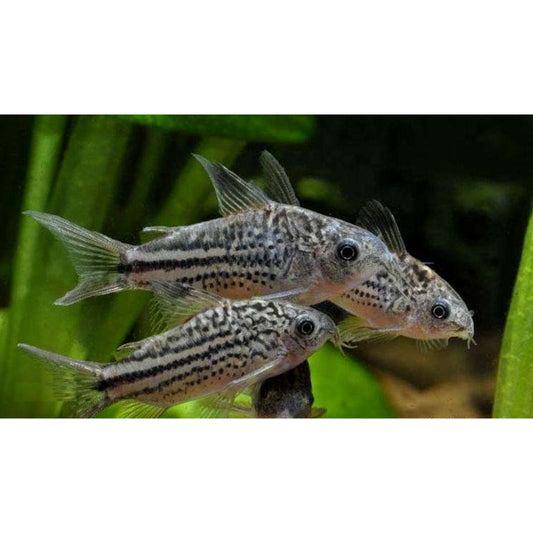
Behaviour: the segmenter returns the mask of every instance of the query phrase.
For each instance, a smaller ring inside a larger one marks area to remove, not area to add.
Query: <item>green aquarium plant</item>
[[[493,415],[497,417],[533,417],[533,258],[533,213],[527,228],[519,267],[505,329],[499,363],[495,401]]]

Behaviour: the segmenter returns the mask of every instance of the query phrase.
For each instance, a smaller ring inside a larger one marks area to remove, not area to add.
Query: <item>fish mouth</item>
[[[330,334],[329,341],[344,355],[343,347],[340,333],[338,328],[333,321],[329,321],[325,326],[326,331]]]
[[[466,341],[467,345],[467,349],[470,349],[470,345],[473,344],[474,346],[478,344],[474,341],[474,333],[473,329],[467,328],[469,329],[460,328],[462,329],[458,330],[455,336],[461,339]]]
[[[345,354],[343,348],[343,344],[341,338],[340,333],[337,327],[335,327],[335,330],[331,338],[331,341],[333,344],[344,357]]]

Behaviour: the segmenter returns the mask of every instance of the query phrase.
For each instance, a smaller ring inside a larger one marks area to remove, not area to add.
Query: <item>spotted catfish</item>
[[[431,268],[407,253],[401,234],[392,213],[376,200],[367,203],[361,211],[357,224],[367,229],[382,239],[393,254],[398,268],[378,269],[367,279],[355,285],[341,295],[329,299],[354,316],[345,320],[339,327],[344,344],[349,346],[363,340],[385,340],[400,336],[417,339],[422,346],[429,349],[442,347],[450,337],[460,337],[469,343],[473,340],[474,328],[472,314],[456,291]],[[261,159],[267,182],[283,183],[270,188],[275,198],[298,204],[289,180],[284,170],[271,154],[264,152]]]
[[[349,318],[340,326],[345,344],[353,343],[365,339],[384,339],[402,336],[417,339],[421,347],[429,349],[437,349],[445,346],[449,338],[456,337],[466,340],[468,345],[473,342],[474,328],[472,313],[457,292],[431,268],[408,253],[393,215],[389,210],[376,201],[371,201],[365,205],[360,214],[358,223],[380,236],[397,257],[406,283],[403,288],[395,283],[390,283],[390,276],[386,271],[377,272],[370,278],[332,301],[347,311],[365,319]]]
[[[55,302],[60,305],[68,305],[88,297],[130,289],[149,289],[151,281],[177,281],[231,298],[244,298],[296,289],[301,293],[293,298],[296,303],[311,305],[341,294],[350,287],[367,279],[377,271],[388,271],[394,264],[394,257],[380,239],[366,229],[292,205],[284,205],[273,201],[254,184],[246,182],[220,164],[210,162],[200,156],[196,156],[209,175],[215,187],[223,217],[185,227],[150,227],[144,231],[164,233],[161,237],[137,246],[125,244],[98,233],[87,230],[55,215],[31,211],[25,212],[50,230],[66,247],[80,277],[79,285]]]
[[[275,299],[228,300],[207,292],[167,282],[154,282],[154,290],[166,305],[162,306],[164,313],[170,313],[172,321],[182,323],[164,333],[121,347],[134,351],[122,359],[106,364],[74,360],[24,344],[18,345],[34,356],[49,369],[55,378],[55,387],[59,399],[67,400],[67,413],[72,416],[86,417],[93,416],[106,407],[120,401],[129,401],[129,415],[159,416],[169,407],[180,403],[214,394],[221,394],[229,398],[258,382],[294,368],[330,339],[339,341],[335,323],[326,315],[314,309]]]

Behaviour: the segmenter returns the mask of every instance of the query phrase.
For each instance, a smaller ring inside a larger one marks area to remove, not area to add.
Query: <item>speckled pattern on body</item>
[[[314,309],[283,301],[253,299],[240,301],[221,300],[219,304],[197,314],[183,324],[166,332],[132,344],[133,352],[121,360],[107,364],[79,362],[26,345],[20,346],[45,362],[52,363],[63,370],[74,367],[74,380],[67,381],[81,384],[80,394],[74,391],[64,397],[80,404],[73,409],[76,416],[90,416],[107,406],[122,400],[137,400],[163,409],[183,402],[220,392],[238,392],[259,381],[291,369],[303,361],[329,339],[338,335],[335,325],[329,317]],[[80,366],[89,376],[80,382],[78,372]]]

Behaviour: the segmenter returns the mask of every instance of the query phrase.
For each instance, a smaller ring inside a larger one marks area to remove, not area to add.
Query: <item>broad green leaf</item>
[[[500,355],[495,402],[493,414],[496,417],[533,417],[533,265],[533,213],[527,229],[520,263],[506,324]]]
[[[299,180],[297,187],[297,194],[300,199],[304,201],[308,200],[326,203],[330,207],[348,211],[350,205],[349,201],[335,185],[324,180],[316,178],[309,177]]]
[[[299,143],[308,140],[314,131],[315,124],[314,117],[302,115],[155,115],[129,115],[121,118],[149,126],[154,126],[169,130],[183,132],[188,134],[206,136],[217,136],[250,141],[277,142],[290,142]]]
[[[142,153],[131,188],[127,203],[120,213],[120,216],[115,218],[115,233],[121,235],[130,233],[136,228],[138,229],[139,221],[142,217],[147,200],[153,188],[157,187],[157,178],[162,166],[164,153],[170,143],[167,132],[157,129],[150,128],[147,131]]]
[[[368,370],[353,357],[341,354],[332,344],[328,344],[309,358],[315,407],[322,407],[327,409],[325,418],[359,418],[390,417],[394,416],[394,412],[387,403],[378,382]]]
[[[24,320],[27,310],[32,304],[32,293],[30,281],[43,266],[35,260],[40,230],[37,223],[24,216],[20,224],[17,247],[14,262],[9,319],[9,324],[5,324],[0,360],[0,414],[8,415],[12,413],[8,403],[12,400],[10,385],[23,374],[9,371],[13,368],[13,360],[17,361],[19,354],[16,349],[16,344],[20,342],[25,332],[24,327],[29,327],[29,322]],[[22,209],[44,210],[47,202],[58,165],[66,122],[66,116],[40,116],[35,119]],[[35,388],[41,389],[38,383]]]
[[[14,335],[10,330],[4,368],[6,385],[0,392],[2,412],[8,412],[10,416],[49,416],[54,414],[56,404],[40,370],[16,348],[17,342],[24,342],[66,355],[84,359],[91,350],[89,345],[83,343],[85,326],[91,322],[89,317],[90,305],[83,303],[65,307],[53,306],[54,300],[76,285],[76,278],[74,269],[63,247],[33,221],[27,221],[38,228],[38,245],[28,254],[21,255],[36,266],[19,279],[19,283],[26,285],[26,293],[21,305],[21,323]],[[94,230],[101,229],[113,200],[131,129],[127,123],[106,117],[80,117],[75,124],[51,197],[44,210],[64,217],[84,227]],[[42,209],[42,204],[38,206],[26,203],[27,208]],[[26,246],[25,240],[19,240],[22,249]],[[32,182],[31,178],[27,185],[31,190]],[[35,167],[39,167],[39,161],[35,161]]]
[[[5,339],[7,334],[8,324],[8,309],[0,309],[0,346],[4,346]]]
[[[199,211],[204,204],[207,196],[214,195],[214,189],[208,176],[199,162],[195,158],[190,157],[163,207],[152,225],[165,225],[174,226],[191,224],[201,220],[202,216]],[[194,152],[212,161],[220,162],[226,166],[230,166],[246,144],[241,141],[215,137],[202,140],[197,147]]]

